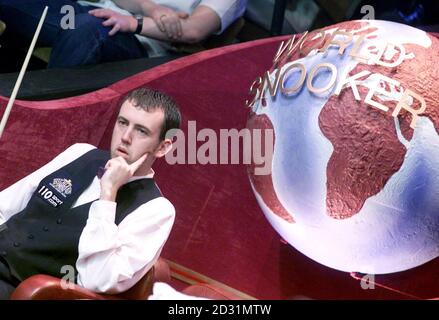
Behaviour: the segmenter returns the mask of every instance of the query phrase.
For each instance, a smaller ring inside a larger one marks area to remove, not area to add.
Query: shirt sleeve
[[[202,0],[199,5],[204,5],[208,7],[217,13],[221,20],[221,24],[220,31],[216,34],[220,34],[237,19],[243,15],[246,9],[247,3],[248,0],[224,0],[220,1],[216,0]]]
[[[0,225],[6,222],[11,217],[25,208],[35,190],[38,186],[39,182],[45,177],[68,163],[69,163],[88,151],[96,147],[89,144],[79,144],[79,143],[71,146],[61,153],[51,161],[39,169],[0,192]]]
[[[114,294],[128,290],[142,278],[156,262],[169,235],[175,218],[175,210],[172,204],[164,197],[159,197],[142,205],[122,220],[118,226],[115,222],[116,202],[102,200],[94,201],[90,208],[88,221],[80,237],[78,250],[79,254],[76,266],[78,273],[78,284],[92,291]]]

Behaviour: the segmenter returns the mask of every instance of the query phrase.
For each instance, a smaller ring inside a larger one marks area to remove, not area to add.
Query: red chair
[[[63,288],[61,279],[51,276],[41,274],[32,276],[20,283],[11,296],[11,300],[70,300],[81,299],[104,300],[144,300],[152,293],[152,289],[154,282],[170,282],[170,272],[168,264],[163,259],[159,259],[154,266],[144,277],[139,280],[137,284],[125,292],[113,295],[96,293],[77,285],[74,285],[68,288]]]
[[[32,276],[20,283],[11,296],[11,300],[76,300],[80,299],[95,300],[145,300],[152,294],[152,290],[154,282],[164,282],[169,283],[171,279],[169,264],[163,259],[159,259],[152,269],[134,286],[126,292],[112,295],[93,292],[78,285],[73,285],[68,288],[63,288],[61,279],[51,276],[41,274]],[[203,283],[188,286],[181,292],[185,294],[198,297],[203,297],[215,300],[238,300],[242,298],[215,286]]]

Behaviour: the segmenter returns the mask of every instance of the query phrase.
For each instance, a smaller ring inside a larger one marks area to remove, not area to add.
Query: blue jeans
[[[29,46],[45,6],[49,6],[48,12],[38,40],[39,46],[51,46],[52,50],[48,67],[53,68],[71,67],[75,66],[147,57],[147,52],[133,34],[119,32],[113,36],[108,36],[109,28],[102,25],[103,20],[90,15],[88,11],[95,8],[90,6],[81,6],[73,0],[0,0],[0,19],[6,23],[7,27],[6,32],[12,32],[24,45]],[[65,4],[73,7],[75,11],[75,29],[62,29],[60,20],[66,15],[61,13],[61,9]]]

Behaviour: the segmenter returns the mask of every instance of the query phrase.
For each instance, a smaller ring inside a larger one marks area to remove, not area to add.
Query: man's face
[[[121,156],[130,164],[134,162],[146,153],[155,157],[160,145],[160,133],[164,118],[164,113],[160,108],[149,112],[141,108],[134,107],[130,100],[123,102],[113,132],[111,144],[111,158]]]

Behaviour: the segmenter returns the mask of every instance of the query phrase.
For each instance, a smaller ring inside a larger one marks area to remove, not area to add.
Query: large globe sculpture
[[[256,171],[260,164],[249,165],[250,181],[257,200],[269,222],[285,240],[305,255],[326,266],[344,271],[383,274],[407,270],[439,257],[439,40],[425,32],[405,25],[385,21],[363,20],[346,22],[304,35],[297,36],[289,43],[285,41],[278,51],[272,68],[253,83],[251,88],[250,111],[247,127],[251,129],[272,129],[274,133],[274,148],[270,172],[261,174]]]

